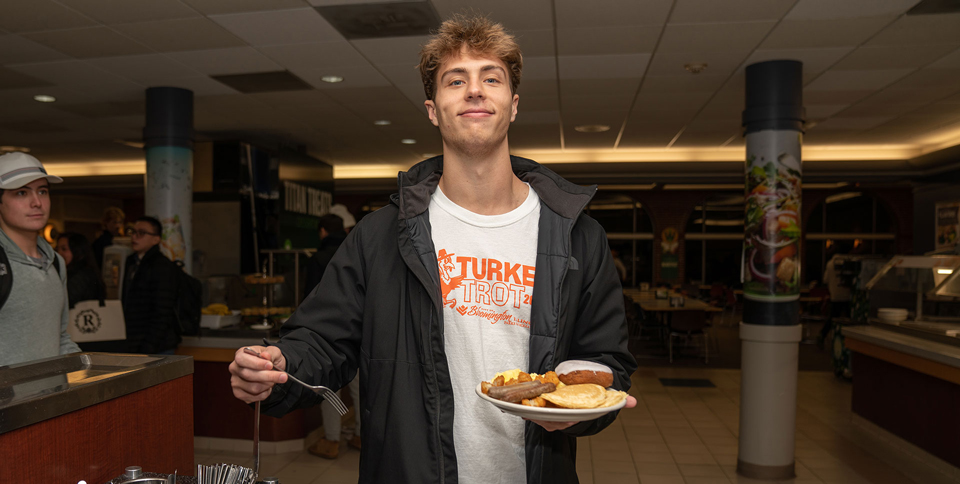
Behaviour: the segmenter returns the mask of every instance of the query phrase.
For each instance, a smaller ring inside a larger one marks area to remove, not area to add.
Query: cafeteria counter
[[[956,412],[960,405],[960,338],[950,338],[878,324],[844,327],[845,346],[853,353],[853,390],[852,407],[855,423],[861,423],[863,428],[889,440],[905,451],[912,453],[944,472],[960,479],[960,412]]]

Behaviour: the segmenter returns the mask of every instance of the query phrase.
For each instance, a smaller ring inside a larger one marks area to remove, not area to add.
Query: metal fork
[[[319,385],[310,385],[298,379],[289,373],[282,370],[276,370],[287,374],[289,379],[301,385],[319,395],[329,402],[337,411],[342,416],[348,412],[348,409],[335,391],[327,387]],[[259,356],[259,353],[251,348],[245,346],[244,351],[252,355]]]

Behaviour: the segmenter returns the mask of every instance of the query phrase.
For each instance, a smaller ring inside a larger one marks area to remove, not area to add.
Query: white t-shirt
[[[460,483],[513,484],[526,481],[524,437],[524,420],[505,414],[476,396],[475,388],[483,380],[489,381],[497,372],[518,368],[528,370],[531,307],[536,259],[540,206],[540,199],[531,187],[526,200],[517,208],[503,215],[486,216],[471,212],[451,202],[438,187],[432,197],[429,212],[433,240],[437,253],[443,301],[445,351],[451,376],[455,403],[454,436]]]

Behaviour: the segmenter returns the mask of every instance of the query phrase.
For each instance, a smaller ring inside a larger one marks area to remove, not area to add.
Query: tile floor
[[[639,404],[635,409],[622,411],[618,420],[601,434],[579,440],[578,469],[581,484],[723,484],[770,483],[736,475],[739,386],[739,370],[718,369],[642,368],[634,374],[634,387],[630,393],[638,397]],[[799,378],[796,447],[796,479],[781,482],[797,484],[938,484],[952,481],[877,443],[852,426],[850,408],[851,386],[827,372],[801,372]],[[261,475],[276,475],[282,484],[335,484],[356,483],[359,452],[342,444],[341,456],[335,461],[322,459],[303,452],[262,456]],[[252,458],[248,452],[196,452],[196,463],[207,465],[226,462],[252,466]],[[717,388],[664,388],[657,378],[709,378]]]

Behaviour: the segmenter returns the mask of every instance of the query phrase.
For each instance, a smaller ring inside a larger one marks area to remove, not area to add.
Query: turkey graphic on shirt
[[[452,259],[455,254],[451,253],[447,253],[445,249],[440,249],[438,256],[438,262],[441,279],[441,292],[443,300],[443,306],[449,305],[453,309],[457,302],[455,298],[448,299],[448,296],[451,291],[461,285],[465,275],[451,276],[452,272],[455,267],[453,263]]]

